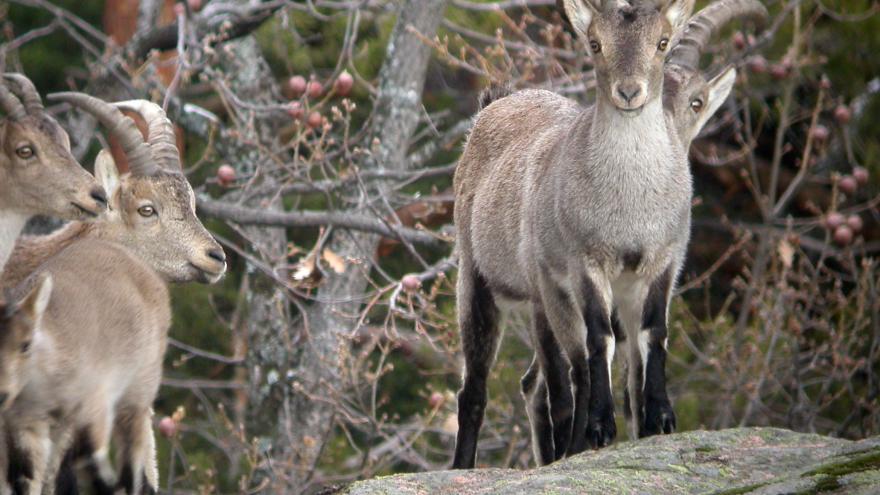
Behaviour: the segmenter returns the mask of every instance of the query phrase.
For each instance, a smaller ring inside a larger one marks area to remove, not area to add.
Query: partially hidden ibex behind
[[[751,20],[760,30],[768,15],[765,7],[757,0],[721,0],[705,8],[691,18],[681,38],[668,56],[664,71],[663,103],[667,118],[685,150],[711,117],[726,99],[736,79],[736,69],[729,65],[710,80],[699,71],[700,56],[712,35],[736,17]],[[548,396],[546,383],[541,375],[537,355],[522,380],[523,395],[529,407],[529,417],[532,429],[532,441],[538,463],[545,464],[561,457],[571,433],[565,427],[570,424],[571,397],[568,391],[567,377],[560,374],[562,396]],[[637,438],[642,431],[640,421],[642,416],[634,414],[628,388],[624,393],[624,411],[629,420],[630,438]],[[536,344],[545,346],[542,352],[546,355],[553,355],[559,363],[565,360],[554,339],[544,339]],[[644,370],[636,356],[627,356],[624,362],[635,361],[632,365],[640,367],[627,377],[642,375],[644,384]],[[626,336],[618,328],[613,328],[615,335],[619,340]],[[556,422],[551,418],[550,409],[557,410]]]
[[[7,115],[0,122],[0,271],[6,263],[16,241],[28,220],[35,215],[43,214],[70,220],[95,217],[106,210],[106,193],[88,172],[84,170],[71,154],[68,135],[53,117],[47,113],[33,84],[23,74],[5,73],[0,81],[0,110]]]

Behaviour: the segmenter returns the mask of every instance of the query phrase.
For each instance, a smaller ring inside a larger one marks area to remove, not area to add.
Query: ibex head
[[[690,19],[679,41],[669,54],[665,73],[664,92],[664,107],[671,112],[678,128],[679,135],[683,142],[690,142],[718,108],[726,99],[734,84],[736,75],[734,67],[728,67],[708,82],[699,69],[699,58],[714,33],[728,23],[737,18],[742,18],[752,21],[760,30],[766,22],[768,15],[766,8],[757,0],[719,0],[703,9]]]
[[[80,93],[60,93],[49,96],[54,99],[66,101],[94,115],[120,142],[129,161],[130,173],[120,175],[112,158],[105,150],[100,153],[95,164],[95,175],[108,191],[110,208],[105,222],[100,225],[101,237],[122,244],[170,282],[197,281],[214,284],[226,271],[226,259],[223,250],[198,219],[195,210],[195,195],[182,170],[172,125],[159,105],[143,100],[137,100],[112,104]],[[145,119],[150,133],[146,141],[132,120],[122,114],[120,109],[137,113]]]
[[[0,108],[7,116],[0,124],[0,204],[0,208],[27,214],[44,214],[69,219],[85,217],[95,217],[106,209],[106,193],[89,173],[85,171],[71,154],[68,134],[44,109],[39,95],[30,81],[22,74],[6,73],[0,81]]]
[[[611,104],[625,115],[636,116],[646,103],[660,97],[663,79],[663,66],[667,52],[693,10],[694,0],[650,0],[638,1],[616,0],[564,0],[565,11],[580,39],[587,44],[592,55],[597,81],[598,98]]]
[[[44,274],[37,278],[34,285],[24,297],[17,301],[10,297],[4,302],[0,302],[0,411],[7,409],[21,390],[23,383],[26,379],[28,363],[31,356],[34,340],[40,337],[37,334],[45,311],[49,303],[52,290],[52,280],[50,275]]]

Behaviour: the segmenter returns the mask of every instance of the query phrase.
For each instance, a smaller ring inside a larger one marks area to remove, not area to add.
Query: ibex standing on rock
[[[768,14],[764,6],[757,0],[721,0],[702,10],[691,18],[679,42],[669,54],[664,71],[663,103],[667,116],[681,144],[687,149],[709,119],[727,98],[736,77],[736,71],[731,65],[709,80],[699,71],[699,58],[712,35],[736,17],[751,20],[760,30],[766,21]],[[549,409],[566,410],[571,404],[570,394],[566,393],[562,397],[548,396],[545,380],[539,375],[540,371],[537,356],[522,379],[523,395],[530,407],[529,414],[532,430],[533,445],[539,462],[546,463],[561,456],[563,452],[555,451],[554,445],[566,445],[570,434],[550,419]],[[624,410],[630,425],[630,438],[637,438],[641,430],[640,417],[630,401],[630,390],[624,390]],[[565,360],[554,339],[546,339],[538,344],[545,345],[544,354],[556,356],[556,360]],[[638,356],[627,356],[627,360],[639,364]],[[613,329],[618,340],[624,336],[618,328]],[[627,375],[631,379],[638,379],[638,373]],[[565,383],[562,388],[567,392]]]
[[[30,217],[39,214],[50,215],[66,219],[88,218],[97,216],[107,208],[106,194],[89,173],[85,171],[71,154],[68,134],[44,109],[39,95],[29,80],[21,74],[6,73],[0,82],[0,108],[7,116],[0,122],[0,271],[6,263],[16,240]]]
[[[455,176],[459,260],[458,309],[465,359],[464,385],[459,395],[459,428],[453,468],[474,466],[477,438],[486,403],[486,381],[499,338],[495,300],[498,296],[530,301],[534,341],[540,353],[542,340],[554,339],[568,358],[574,401],[569,443],[555,447],[570,454],[609,444],[616,435],[610,377],[615,342],[611,319],[619,320],[647,372],[632,384],[636,404],[644,404],[640,429],[646,434],[674,431],[675,417],[665,389],[666,309],[673,283],[684,257],[690,226],[691,178],[685,151],[666,121],[661,98],[664,62],[668,49],[690,16],[694,0],[665,0],[661,3],[631,4],[614,0],[566,0],[563,4],[578,36],[591,47],[597,80],[597,102],[587,109],[552,92],[531,90],[517,93],[493,103],[479,114]],[[542,353],[539,360],[551,395],[563,396],[569,366]],[[552,418],[563,420],[571,411],[550,411]]]

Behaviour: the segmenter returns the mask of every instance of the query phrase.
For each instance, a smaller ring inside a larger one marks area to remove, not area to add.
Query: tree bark
[[[344,388],[341,370],[350,345],[348,336],[353,330],[368,282],[367,276],[379,239],[378,235],[336,228],[327,247],[344,258],[356,260],[341,274],[330,274],[318,292],[319,303],[312,305],[307,312],[308,339],[302,347],[295,380],[301,385],[301,392],[296,392],[290,404],[289,433],[294,442],[294,468],[289,481],[292,487],[302,490],[318,462],[323,444],[332,432],[334,421],[334,401],[339,398]],[[408,145],[420,120],[422,95],[431,49],[409,30],[413,29],[429,38],[435,36],[448,0],[406,0],[399,3],[398,17],[389,42],[380,75],[379,88],[371,129],[374,144],[371,157],[362,164],[362,170],[401,170],[407,167]],[[310,395],[317,395],[326,400],[316,401]]]

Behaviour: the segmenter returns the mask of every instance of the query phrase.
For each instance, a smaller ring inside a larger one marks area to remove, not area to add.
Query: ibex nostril
[[[641,89],[639,85],[635,85],[631,86],[620,85],[617,89],[618,94],[628,103],[631,103],[633,99],[637,97],[640,93]]]
[[[222,263],[225,263],[226,259],[224,251],[221,249],[212,249],[207,252],[208,257]]]
[[[0,393],[0,406],[4,405],[5,404],[8,397],[8,394],[6,393]]]
[[[107,197],[105,191],[101,188],[96,188],[91,191],[90,196],[93,199],[99,204],[105,206],[107,205]]]

